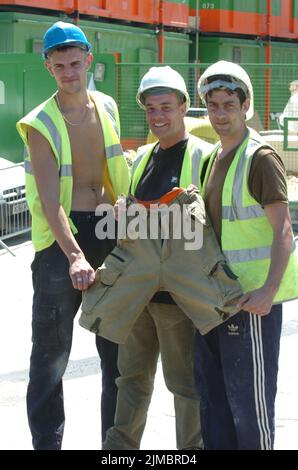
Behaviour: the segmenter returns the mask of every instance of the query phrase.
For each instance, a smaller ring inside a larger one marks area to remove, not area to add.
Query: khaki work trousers
[[[181,237],[173,237],[178,224],[169,218],[169,238],[153,238],[147,232],[147,238],[127,239],[119,240],[118,244],[106,259],[104,263],[97,271],[97,281],[83,294],[82,311],[79,322],[81,326],[116,343],[125,343],[137,319],[157,291],[168,291],[177,305],[194,324],[201,334],[205,334],[225,321],[239,311],[235,301],[242,295],[242,289],[236,277],[229,267],[221,251],[213,229],[206,219],[203,200],[199,194],[190,195],[186,192],[181,192],[169,205],[172,209],[174,204],[179,213],[187,213],[192,227],[193,234],[202,233],[202,248],[186,249],[187,240],[182,232]],[[140,224],[145,226],[149,232],[151,213],[144,211]]]
[[[173,393],[176,419],[176,440],[178,449],[193,449],[202,447],[199,411],[199,399],[195,387],[193,365],[194,325],[176,305],[150,303],[138,318],[125,344],[119,346],[118,365],[121,376],[117,379],[118,393],[114,427],[108,430],[106,439],[103,445],[103,449],[134,450],[139,449],[141,440],[146,423],[147,414],[153,390],[158,357],[160,352],[164,377],[167,388]]]

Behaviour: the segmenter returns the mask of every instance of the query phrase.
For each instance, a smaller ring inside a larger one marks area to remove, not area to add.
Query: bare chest
[[[94,109],[86,116],[86,118],[80,126],[73,126],[67,123],[66,122],[71,147],[74,184],[79,184],[89,185],[101,183],[103,174],[106,167],[106,162],[104,140],[103,131],[98,116]]]

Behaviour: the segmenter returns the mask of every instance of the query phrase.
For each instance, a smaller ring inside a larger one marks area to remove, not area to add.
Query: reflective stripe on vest
[[[262,260],[270,258],[271,252],[271,246],[267,247],[261,247],[253,248],[242,250],[229,250],[224,252],[225,255],[229,263],[234,264],[232,263],[236,263],[251,262],[257,260]],[[293,253],[297,247],[293,239],[292,249],[291,252]]]
[[[108,159],[122,154],[120,153],[124,153],[123,152],[122,146],[119,144],[115,144],[111,146],[105,148],[106,154],[106,158]]]
[[[27,155],[25,159],[26,183],[26,194],[29,208],[32,215],[32,241],[37,252],[53,244],[54,238],[43,212],[32,169],[32,164],[30,159],[28,139],[28,127],[32,127],[39,131],[49,143],[57,162],[60,180],[60,202],[67,216],[69,216],[71,209],[73,180],[72,175],[72,159],[70,143],[67,129],[62,116],[53,97],[40,105],[17,123],[17,128],[25,144],[27,151]],[[107,164],[107,173],[105,187],[110,189],[112,199],[119,194],[128,192],[130,178],[129,171],[118,136],[120,131],[115,132],[115,123],[119,122],[118,114],[114,114],[112,121],[111,116],[112,109],[116,112],[111,98],[99,92],[89,92],[91,98],[94,102],[101,124],[104,139]],[[76,234],[76,228],[69,217],[69,222],[72,232]],[[105,109],[106,100],[108,101],[109,113]]]
[[[192,184],[196,186],[198,186],[198,181],[200,165],[201,163],[202,151],[200,148],[196,147],[193,152],[192,155],[192,171],[191,169],[192,177]]]
[[[42,111],[37,114],[36,118],[40,120],[44,125],[47,129],[50,135],[57,150],[59,157],[61,154],[62,148],[61,135],[52,119],[51,118],[46,112]]]
[[[235,177],[233,183],[233,188],[232,192],[233,196],[233,206],[222,206],[222,218],[232,221],[236,219],[246,220],[258,217],[265,216],[263,208],[258,204],[247,206],[244,205],[243,200],[243,193],[242,191],[243,179],[245,176],[246,166],[247,162],[245,157],[243,155],[239,160],[236,170]],[[248,141],[248,145],[244,151],[247,155],[252,155],[260,148],[264,146],[260,143],[253,139],[250,141]],[[250,158],[249,162],[247,176],[249,173],[250,167],[252,158]]]
[[[234,177],[232,189],[232,206],[222,206],[222,221],[224,222],[226,219],[230,221],[239,220],[247,221],[251,219],[262,218],[267,219],[264,209],[255,200],[255,204],[248,205],[243,201],[244,194],[243,187],[244,181],[248,186],[248,180],[252,157],[258,149],[264,147],[264,144],[249,135],[236,153],[235,158],[238,161]],[[271,243],[270,245],[239,250],[227,250],[223,247],[224,253],[229,263],[238,263],[271,258],[270,257],[271,251]]]
[[[65,176],[72,176],[72,165],[66,164],[60,166],[59,175],[60,176],[64,177]],[[25,172],[28,174],[33,175],[32,165],[31,161],[30,161],[26,159],[24,162],[24,163]]]
[[[111,102],[107,99],[105,100],[104,101],[104,106],[107,113],[108,113],[112,123],[114,129],[119,139],[120,139],[120,135],[119,126],[118,122],[116,121],[115,112],[112,102]]]

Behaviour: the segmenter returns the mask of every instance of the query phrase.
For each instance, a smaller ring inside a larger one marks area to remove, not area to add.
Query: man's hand
[[[74,288],[82,291],[87,289],[93,283],[95,279],[95,273],[93,269],[87,261],[83,254],[79,253],[80,254],[73,254],[71,255],[69,272],[72,282]]]
[[[114,212],[114,217],[117,222],[119,219],[119,211],[122,211],[126,212],[126,196],[122,194],[121,194],[116,201],[113,208]]]
[[[191,184],[186,188],[186,190],[190,195],[196,192],[198,192],[198,188],[195,185]]]
[[[195,193],[193,192],[198,192],[198,188],[195,185],[191,184],[186,188],[186,191],[190,194]],[[173,189],[172,187],[173,191],[181,188],[177,187],[173,187]]]
[[[243,295],[239,300],[236,307],[242,308],[241,309],[257,315],[264,316],[270,313],[272,306],[273,300],[275,293],[271,290],[265,287],[249,292]]]

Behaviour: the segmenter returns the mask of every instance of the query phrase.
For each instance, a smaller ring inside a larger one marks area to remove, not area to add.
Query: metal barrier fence
[[[25,189],[25,176],[23,163],[18,164],[11,164],[6,167],[0,168],[0,245],[12,253],[3,241],[14,236],[30,231],[31,227],[31,220],[26,200]]]
[[[298,123],[298,95],[292,95],[291,102],[288,107],[288,120],[283,118],[282,114],[291,96],[289,88],[289,83],[298,78],[298,64],[241,64],[248,73],[252,81],[254,90],[254,105],[255,113],[253,118],[247,124],[258,131],[270,145],[276,149],[284,161],[288,176],[289,194],[290,201],[297,201],[297,224],[298,222]],[[145,114],[136,103],[135,97],[141,79],[151,66],[156,66],[156,64],[146,64],[118,63],[117,68],[117,95],[120,113],[122,141],[125,149],[135,149],[146,142],[148,137],[148,128],[145,118]],[[191,106],[196,108],[204,106],[200,101],[197,92],[197,79],[210,64],[168,64],[180,73],[185,79],[191,99]],[[213,143],[216,138],[207,117],[195,120],[188,119],[191,132]]]

